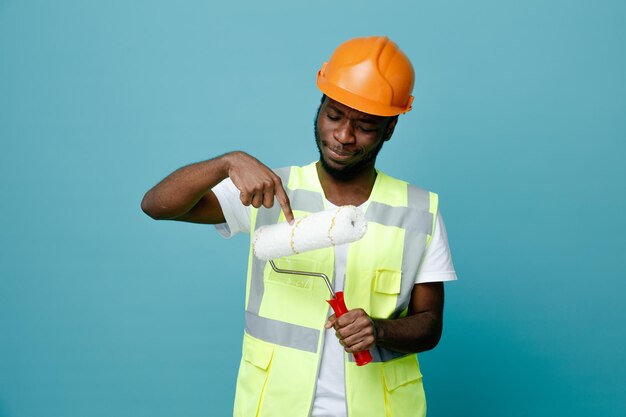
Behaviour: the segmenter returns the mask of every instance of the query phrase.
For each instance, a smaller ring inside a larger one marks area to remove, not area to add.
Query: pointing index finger
[[[293,224],[294,218],[293,213],[291,208],[289,199],[284,189],[280,183],[275,186],[275,194],[285,216],[286,220],[289,224]]]

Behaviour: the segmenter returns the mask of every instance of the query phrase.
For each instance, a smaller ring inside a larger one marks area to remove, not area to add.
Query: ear
[[[390,140],[393,134],[396,125],[398,120],[398,116],[394,116],[390,118],[389,123],[386,130],[384,138],[384,142]]]

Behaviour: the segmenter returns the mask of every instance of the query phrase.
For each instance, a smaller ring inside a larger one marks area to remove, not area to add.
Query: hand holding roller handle
[[[348,312],[344,299],[344,295],[342,291],[335,292],[332,287],[328,278],[325,274],[305,271],[297,271],[278,268],[273,260],[270,260],[269,263],[274,271],[280,273],[296,275],[312,276],[322,278],[326,284],[332,297],[330,300],[326,300],[331,306],[337,318]],[[355,360],[358,366],[362,366],[372,361],[371,354],[367,351],[360,351],[354,353]]]
[[[327,301],[331,306],[337,318],[348,312],[347,308],[344,301],[343,292],[339,291],[335,293],[335,298]],[[358,366],[363,366],[372,361],[372,357],[369,351],[365,350],[365,351],[354,352],[353,355]]]

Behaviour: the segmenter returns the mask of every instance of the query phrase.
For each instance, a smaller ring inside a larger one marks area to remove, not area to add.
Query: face
[[[318,110],[315,122],[315,136],[322,166],[333,177],[341,179],[348,179],[368,168],[373,168],[377,156],[385,141],[390,139],[398,118],[372,115],[358,111],[326,97]]]

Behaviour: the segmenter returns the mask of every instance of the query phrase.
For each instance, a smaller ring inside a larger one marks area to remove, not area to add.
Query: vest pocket
[[[402,276],[402,271],[387,269],[376,269],[374,275],[373,290],[371,294],[370,313],[373,317],[382,318],[387,318],[392,314],[396,307],[398,294],[400,293]]]
[[[424,391],[422,381],[422,375],[420,371],[418,362],[415,354],[409,354],[409,355],[383,363],[383,372],[385,387],[385,401],[388,415],[413,417],[426,415],[426,404]]]
[[[242,350],[242,360],[240,366],[236,392],[234,415],[244,417],[253,416],[257,416],[262,402],[271,363],[274,351],[274,345],[259,340],[245,333]]]
[[[376,292],[392,295],[399,294],[401,286],[401,271],[385,269],[377,269],[375,273],[375,279],[374,288]]]
[[[281,285],[284,285],[292,289],[311,291],[316,280],[320,280],[319,278],[313,277],[275,272],[268,263],[266,267],[266,281]],[[297,271],[314,272],[321,272],[316,261],[296,256],[285,257],[275,261],[277,267],[281,269]]]
[[[250,363],[263,370],[267,370],[271,361],[273,355],[274,347],[273,345],[259,340],[247,334],[244,333],[243,358]]]

